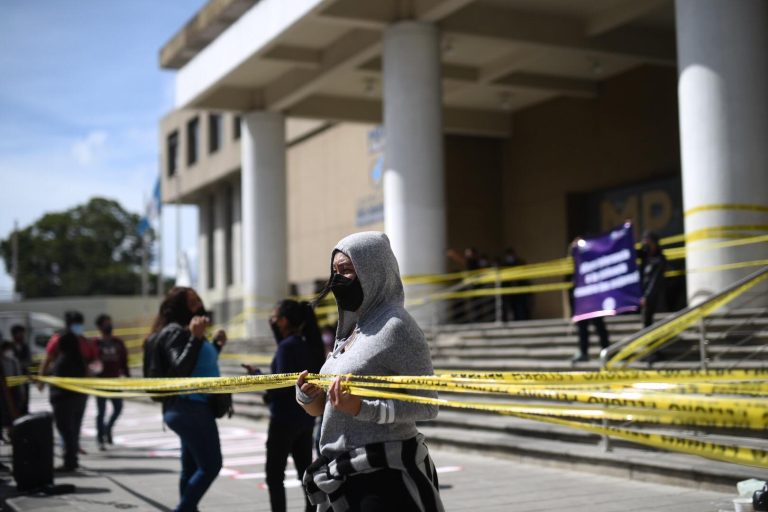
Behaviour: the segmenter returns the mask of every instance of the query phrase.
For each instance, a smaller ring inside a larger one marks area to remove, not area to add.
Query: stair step
[[[551,466],[649,481],[658,481],[673,485],[715,490],[732,493],[738,481],[753,478],[768,480],[768,471],[681,454],[654,450],[636,445],[614,445],[612,451],[606,452],[601,446],[544,439],[499,432],[494,432],[420,424],[419,429],[426,435],[429,445],[475,450],[508,456],[524,463],[531,463],[541,466]]]

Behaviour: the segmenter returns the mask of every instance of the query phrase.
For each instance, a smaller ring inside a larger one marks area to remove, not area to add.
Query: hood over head
[[[350,257],[363,291],[363,303],[355,313],[339,309],[339,322],[337,330],[337,338],[346,337],[356,323],[362,324],[368,319],[375,317],[377,311],[389,306],[404,307],[404,292],[397,261],[392,251],[388,237],[383,232],[369,231],[350,235],[339,241],[331,255],[331,273],[333,257],[337,250]]]

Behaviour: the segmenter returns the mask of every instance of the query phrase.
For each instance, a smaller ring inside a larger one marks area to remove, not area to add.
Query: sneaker
[[[87,452],[81,447],[78,448],[78,453],[81,455],[87,455]]]
[[[71,466],[67,465],[62,465],[55,468],[54,471],[58,473],[69,473],[76,472],[79,467],[78,465]]]
[[[589,360],[589,356],[580,352],[577,352],[571,359],[572,364],[573,363],[582,362],[588,362]]]
[[[106,445],[102,442],[100,443],[99,444],[99,451],[106,451]]]

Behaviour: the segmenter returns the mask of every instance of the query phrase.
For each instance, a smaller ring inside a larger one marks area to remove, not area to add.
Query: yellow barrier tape
[[[408,285],[424,285],[446,283],[458,283],[462,286],[503,285],[499,288],[476,289],[447,292],[429,292],[423,297],[409,296],[408,305],[420,305],[432,301],[529,293],[540,293],[565,290],[573,286],[568,282],[535,284],[522,286],[504,286],[504,284],[516,281],[561,277],[573,273],[573,263],[570,256],[545,262],[510,267],[488,268],[444,274],[403,276],[403,282]],[[688,234],[675,235],[661,239],[661,245],[695,241],[710,238],[738,238],[734,239],[689,247],[668,248],[665,252],[669,260],[683,259],[690,250],[709,250],[768,242],[768,235],[742,236],[741,232],[756,231],[768,231],[768,225],[735,225],[702,229]],[[245,318],[267,318],[271,310],[271,300],[268,308],[248,306],[225,324],[214,328],[226,327],[232,337],[245,337]],[[751,267],[766,264],[768,260],[755,260],[693,269],[668,271],[665,275],[675,277],[691,272],[708,272]],[[140,347],[148,333],[146,326],[138,327],[124,327],[115,329],[115,335],[131,337],[125,340],[128,348]],[[336,305],[330,300],[316,308],[315,313],[330,323],[337,317]],[[307,295],[299,298],[313,298]]]
[[[592,425],[543,416],[525,415],[521,414],[520,417],[588,431],[601,435],[615,437],[652,447],[690,454],[720,461],[762,468],[768,468],[768,450],[730,444],[718,443],[670,435],[651,433],[616,427]]]
[[[611,426],[602,426],[581,422],[566,420],[544,411],[536,414],[529,412],[525,412],[521,409],[515,410],[510,408],[503,411],[493,411],[524,418],[588,431],[601,435],[616,437],[648,446],[665,449],[732,463],[763,468],[768,468],[768,451],[761,449],[730,444],[718,443],[665,434],[652,433]],[[409,396],[406,400],[422,403],[430,403],[444,406],[466,408],[457,403],[437,399]],[[392,392],[383,397],[387,398],[402,399]],[[478,410],[490,410],[486,404],[478,404]],[[367,393],[359,388],[352,388],[352,393]],[[612,416],[611,411],[606,411],[606,416]],[[367,396],[376,396],[374,393]],[[600,415],[598,411],[594,416]],[[605,417],[600,419],[612,419]],[[590,419],[599,419],[595,417]]]
[[[718,204],[709,204],[701,205],[696,207],[690,208],[684,212],[684,216],[688,216],[707,211],[732,210],[750,211],[759,212],[768,212],[768,206],[755,204],[725,203]]]
[[[440,400],[439,405],[507,414],[524,413],[574,417],[582,419],[604,419],[614,421],[636,421],[647,423],[732,428],[764,429],[768,420],[768,403],[742,399],[718,399],[711,397],[662,396],[652,393],[565,392],[547,389],[530,391],[518,386],[513,393],[510,386],[456,383],[452,386],[444,384],[439,386],[424,384],[425,378],[411,378],[409,384],[395,384],[364,382],[366,389],[347,383],[359,396],[375,396],[410,401],[418,401],[424,398],[370,388],[382,387],[386,388],[475,392],[505,392],[518,397],[589,403],[591,407],[539,405],[497,404]],[[161,396],[172,394],[261,391],[294,385],[297,374],[211,378],[162,379],[115,379],[42,377],[38,380],[73,391],[107,397],[120,396]],[[311,380],[319,385],[328,386],[332,376],[316,376]],[[610,405],[610,411],[603,408]]]
[[[571,427],[620,438],[646,445],[744,465],[768,468],[768,453],[764,450],[663,434],[588,423],[594,421],[631,421],[654,425],[765,429],[768,422],[768,402],[761,400],[704,396],[691,396],[654,392],[600,392],[535,389],[526,392],[518,382],[530,380],[539,385],[546,381],[577,382],[584,384],[625,381],[641,376],[677,381],[687,376],[702,380],[727,381],[731,387],[740,385],[737,379],[746,378],[749,386],[764,385],[767,371],[738,370],[734,371],[623,372],[582,375],[580,380],[574,371],[557,380],[553,373],[528,373],[517,379],[509,379],[513,374],[502,374],[506,381],[497,378],[494,373],[463,373],[458,377],[442,375],[421,377],[399,376],[350,376],[345,385],[355,395],[385,398],[491,412]],[[74,391],[106,396],[157,396],[169,392],[180,394],[196,392],[234,392],[257,391],[293,386],[297,377],[296,373],[290,374],[211,378],[162,379],[88,379],[41,377],[37,379]],[[521,397],[583,403],[588,406],[548,404],[507,404],[437,399],[370,388],[391,384],[390,388],[430,389],[433,385],[444,391],[464,390],[470,392],[508,391],[516,387]],[[327,387],[334,375],[311,375],[311,381]],[[20,379],[9,379],[8,383],[24,381]],[[658,384],[646,381],[641,384]]]
[[[663,324],[637,339],[622,349],[605,365],[609,368],[613,368],[622,362],[626,365],[639,359],[650,353],[684,330],[693,323],[717,310],[756,285],[768,278],[768,273],[762,273],[728,293],[717,299],[705,303],[689,311],[672,321]]]
[[[630,421],[642,423],[676,426],[692,426],[722,428],[739,428],[757,430],[762,430],[768,426],[768,417],[762,411],[749,409],[739,410],[737,415],[713,413],[705,410],[691,410],[669,411],[627,407],[611,408],[550,404],[498,404],[482,402],[451,400],[375,390],[354,386],[347,386],[351,394],[363,397],[394,399],[408,402],[429,404],[453,408],[491,412],[506,415],[531,414],[558,417],[567,417],[585,420],[602,420],[624,422]]]

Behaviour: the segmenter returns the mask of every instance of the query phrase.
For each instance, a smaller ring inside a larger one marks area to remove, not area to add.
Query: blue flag
[[[138,227],[138,231],[141,236],[154,224],[159,220],[162,206],[161,185],[160,177],[158,177],[152,194],[147,202],[145,209],[145,215],[140,220]]]

